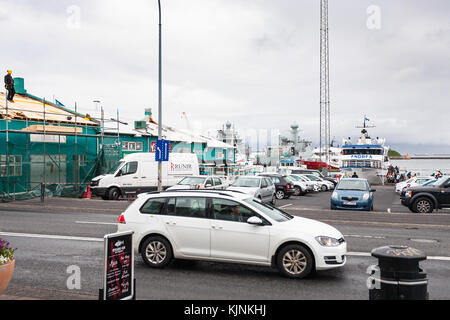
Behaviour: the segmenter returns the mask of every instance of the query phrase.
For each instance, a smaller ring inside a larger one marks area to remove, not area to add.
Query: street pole
[[[162,43],[161,36],[161,5],[160,0],[158,0],[159,16],[159,72],[159,78],[158,101],[158,140],[162,140],[162,65],[161,46],[162,48],[161,41]],[[162,191],[162,163],[160,160],[158,163],[158,191]]]

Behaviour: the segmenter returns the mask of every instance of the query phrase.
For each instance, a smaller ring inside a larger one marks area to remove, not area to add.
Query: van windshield
[[[124,161],[119,161],[106,173],[110,174],[114,174],[124,163]]]

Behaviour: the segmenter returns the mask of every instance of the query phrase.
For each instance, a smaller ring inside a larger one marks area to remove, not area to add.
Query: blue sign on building
[[[155,157],[155,161],[160,162],[169,160],[170,142],[167,140],[157,140],[156,143]]]

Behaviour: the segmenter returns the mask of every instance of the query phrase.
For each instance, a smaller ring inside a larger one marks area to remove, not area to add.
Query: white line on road
[[[281,208],[281,209],[287,207],[294,205],[292,204],[288,204],[278,207]]]
[[[105,240],[102,238],[78,237],[70,236],[55,235],[35,234],[22,233],[18,233],[0,232],[0,236],[20,237],[33,238],[51,239],[62,240],[68,240],[83,241],[102,242]]]
[[[8,237],[17,237],[34,238],[51,239],[64,240],[85,241],[98,242],[102,242],[105,240],[102,238],[78,237],[70,236],[54,235],[36,234],[20,233],[0,232],[0,236]],[[347,252],[347,256],[366,257],[371,257],[371,253],[361,252]],[[428,256],[426,259],[431,260],[450,261],[450,257],[442,256]]]
[[[344,235],[344,237],[352,237],[361,238],[378,239],[386,239],[386,238],[382,236],[378,236],[364,235]]]
[[[76,221],[76,223],[81,224],[90,224],[107,225],[115,225],[116,227],[117,223],[100,222],[96,222],[84,221]]]

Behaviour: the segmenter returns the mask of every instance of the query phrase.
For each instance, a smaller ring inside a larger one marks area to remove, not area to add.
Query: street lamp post
[[[162,56],[161,54],[162,50],[162,46],[161,19],[161,5],[160,0],[158,0],[159,16],[159,70],[158,99],[158,140],[162,140]],[[158,191],[162,191],[162,163],[160,160],[158,163]]]

